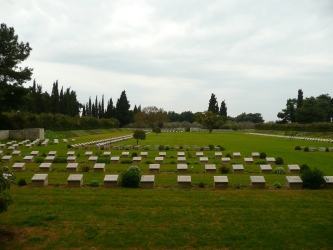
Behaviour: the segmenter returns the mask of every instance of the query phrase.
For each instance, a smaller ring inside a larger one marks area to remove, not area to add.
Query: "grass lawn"
[[[109,189],[103,187],[104,174],[119,174],[133,164],[106,164],[106,173],[83,172],[85,185],[96,179],[103,186],[95,188],[87,186],[79,188],[68,188],[66,184],[68,175],[65,164],[52,164],[53,171],[49,173],[49,185],[45,188],[37,188],[30,185],[30,180],[34,174],[39,173],[38,163],[26,163],[26,171],[15,173],[17,180],[24,178],[29,184],[21,188],[15,185],[10,189],[15,202],[6,213],[0,214],[0,243],[0,249],[333,249],[333,240],[331,233],[333,226],[333,190],[306,190],[273,189],[273,183],[278,182],[285,186],[285,175],[265,174],[266,189],[254,189],[250,187],[250,175],[260,175],[258,164],[246,165],[244,174],[227,173],[230,188],[223,190],[215,190],[213,180],[213,175],[221,175],[218,171],[214,174],[205,174],[203,165],[199,165],[193,146],[221,145],[226,149],[222,155],[240,152],[242,157],[230,161],[243,164],[243,157],[251,156],[251,152],[265,152],[270,157],[282,157],[284,161],[283,167],[287,170],[287,164],[307,164],[311,167],[317,167],[327,175],[333,175],[333,152],[314,152],[294,151],[295,146],[330,147],[328,143],[293,140],[249,135],[241,132],[203,133],[176,133],[148,134],[146,140],[138,143],[152,146],[142,164],[138,164],[144,175],[149,173],[147,161],[153,162],[159,152],[153,149],[156,144],[169,145],[171,149],[167,151],[167,156],[161,167],[161,173],[156,175],[155,188],[150,190],[121,188]],[[192,190],[177,189],[177,175],[176,171],[177,151],[172,149],[174,145],[190,145],[190,151],[184,151],[189,167],[189,173],[192,177]],[[19,161],[32,151],[38,150],[42,159],[48,152],[56,150],[59,157],[66,157],[68,149],[64,143],[43,147],[37,146],[31,149],[21,148],[22,156],[13,157],[13,162]],[[111,133],[88,135],[76,138],[76,142],[81,142],[118,136],[131,132],[115,131]],[[78,166],[93,165],[84,154],[87,150],[76,150]],[[209,158],[209,163],[221,164],[221,159],[214,158],[214,151],[204,151],[204,155]],[[112,156],[121,155],[122,150],[111,150]],[[134,139],[117,144],[127,145],[136,143]],[[96,155],[100,155],[100,150],[90,150]],[[197,187],[200,182],[205,183],[205,188]],[[129,150],[130,154],[139,151]]]

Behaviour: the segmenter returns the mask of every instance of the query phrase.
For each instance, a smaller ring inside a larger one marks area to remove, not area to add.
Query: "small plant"
[[[300,171],[301,173],[305,171],[310,170],[310,167],[306,164],[302,164],[300,167]]]
[[[267,161],[265,160],[259,160],[254,163],[258,165],[263,164],[267,164]]]
[[[301,147],[300,146],[296,146],[295,149],[296,150],[301,150]]]
[[[169,151],[170,147],[169,149],[169,146],[165,146],[165,150],[168,151]]]
[[[33,161],[36,163],[43,163],[44,161],[44,159],[40,157],[37,158]]]
[[[172,160],[171,162],[170,160],[170,164],[176,164],[176,161]]]
[[[310,169],[303,172],[302,172],[300,176],[303,182],[303,187],[306,188],[316,189],[321,187],[324,183],[324,173],[318,169],[316,168],[312,169]]]
[[[69,144],[67,144],[67,148],[70,149],[72,146]]]
[[[131,156],[133,157],[131,158],[136,157],[138,156],[137,152],[132,152]]]
[[[93,187],[98,187],[99,186],[99,182],[97,180],[93,180],[90,182],[90,186]]]
[[[187,152],[187,156],[188,158],[192,158],[192,154],[189,152]]]
[[[43,152],[42,155],[42,157],[46,157],[47,156],[45,152]]]
[[[225,155],[227,156],[226,157],[232,158],[232,157],[229,153]]]
[[[81,171],[84,172],[89,172],[90,170],[90,166],[86,165],[85,166],[81,166]]]
[[[164,145],[159,145],[159,150],[164,150],[165,149]]]
[[[79,152],[77,155],[77,157],[80,157],[81,156]]]
[[[329,152],[329,148],[326,148],[326,152]]]
[[[309,152],[309,148],[307,147],[305,147],[304,150],[304,152]]]
[[[18,186],[23,186],[27,185],[27,183],[25,179],[20,179],[18,182]]]
[[[54,158],[53,163],[67,163],[67,159],[62,157],[55,157],[55,160]]]
[[[243,186],[239,183],[236,183],[235,186],[235,188],[239,189]]]
[[[261,152],[260,155],[260,159],[266,159],[267,156],[265,152]]]
[[[140,169],[136,166],[131,166],[128,170],[122,173],[122,178],[121,185],[124,187],[136,188],[139,186],[140,182],[140,177],[141,179],[140,173]]]
[[[226,149],[222,146],[220,145],[216,146],[219,147],[221,151],[224,151]]]
[[[276,164],[278,165],[282,165],[283,163],[284,162],[282,157],[277,157],[276,160]]]
[[[140,173],[141,171],[139,167],[135,166],[130,166],[132,167],[129,167],[127,171],[130,171]]]
[[[279,189],[283,186],[278,182],[276,182],[273,184],[274,188]]]
[[[153,164],[153,162],[154,161],[149,160],[145,161],[145,164]]]
[[[285,174],[285,169],[282,167],[276,167],[274,171],[274,173],[279,174]]]
[[[214,145],[210,144],[208,146],[210,149],[210,151],[214,150]]]
[[[205,183],[204,182],[200,182],[198,185],[199,188],[205,188]]]
[[[121,164],[129,164],[133,163],[133,161],[129,159],[125,160],[121,160]]]
[[[229,173],[229,168],[226,164],[222,164],[222,165],[223,166],[219,167],[219,171],[223,174],[225,174]]]
[[[54,183],[54,185],[53,183],[54,187],[59,187],[59,183]]]
[[[97,163],[101,163],[110,164],[110,158],[100,158],[100,156],[97,160]]]

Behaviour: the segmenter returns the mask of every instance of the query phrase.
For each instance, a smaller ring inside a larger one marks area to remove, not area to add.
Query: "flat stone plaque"
[[[325,176],[323,177],[325,182],[325,187],[328,189],[333,189],[333,176]]]
[[[221,189],[229,187],[228,186],[228,177],[226,176],[214,176],[214,184],[215,188]]]
[[[241,157],[241,153],[239,152],[234,152],[233,155],[234,158],[240,158]]]
[[[111,163],[115,164],[118,163],[119,163],[120,159],[120,157],[118,156],[114,156],[112,157],[111,158]]]
[[[12,158],[12,156],[10,155],[6,155],[2,157],[2,161],[5,162],[11,162]]]
[[[68,151],[67,154],[67,156],[74,156],[75,154],[75,152],[73,151]]]
[[[199,158],[204,156],[203,152],[196,152],[196,156]]]
[[[43,187],[48,185],[48,174],[35,174],[32,178],[31,180],[32,184],[32,186],[39,187]]]
[[[92,163],[97,163],[98,157],[99,156],[90,156],[88,159],[89,162]]]
[[[94,166],[94,172],[103,172],[104,174],[105,170],[105,163],[96,163]]]
[[[179,157],[185,157],[185,153],[183,152],[178,152],[177,155]]]
[[[78,163],[68,163],[66,167],[67,172],[78,172]]]
[[[214,164],[205,164],[205,172],[208,173],[215,174],[216,172],[216,165]]]
[[[133,163],[140,164],[142,161],[142,157],[133,157]]]
[[[166,157],[166,152],[159,152],[159,157]]]
[[[57,151],[50,151],[48,154],[48,156],[56,156],[57,155]]]
[[[15,156],[21,156],[21,151],[16,150],[12,152],[12,155]]]
[[[148,156],[148,152],[141,152],[140,155],[142,158],[147,158]]]
[[[163,163],[164,159],[164,157],[155,157],[155,163]]]
[[[30,155],[35,156],[39,156],[39,151],[32,151],[30,154]]]
[[[299,166],[295,164],[296,165],[288,165],[288,168],[287,173],[294,174],[300,174],[300,168]]]
[[[41,172],[45,172],[52,171],[52,163],[41,163],[39,167],[39,171]]]
[[[223,157],[221,158],[222,162],[223,163],[230,163],[230,157]]]
[[[242,164],[234,164],[233,166],[232,164],[233,172],[234,173],[244,173],[244,168]]]
[[[105,175],[104,180],[104,187],[109,188],[114,188],[118,187],[118,181],[119,175]]]
[[[55,158],[55,156],[48,156],[45,158],[45,162],[48,163],[52,163]]]
[[[271,165],[267,164],[262,164],[264,165],[260,165],[260,173],[265,174],[270,174],[272,173],[272,169]]]
[[[286,176],[286,186],[291,189],[302,189],[303,185],[303,182],[299,176]]]
[[[76,161],[76,156],[68,156],[67,159],[67,163],[75,163]]]
[[[222,152],[215,152],[215,158],[222,158]]]
[[[253,188],[265,188],[265,184],[266,182],[263,176],[250,176],[250,183]]]
[[[122,152],[122,157],[128,158],[129,156],[129,152]]]
[[[105,157],[111,157],[111,152],[104,152],[103,155]]]
[[[275,164],[275,162],[276,162],[274,157],[267,157],[266,159],[267,163],[273,165],[271,164]]]
[[[177,159],[178,163],[186,163],[186,157],[178,157]]]
[[[191,188],[191,176],[178,176],[177,178],[178,184],[178,188],[186,189]]]
[[[159,173],[160,171],[160,164],[149,164],[149,173],[154,174]]]
[[[26,156],[23,158],[23,160],[24,162],[29,163],[33,162],[34,160],[34,156],[30,155]]]
[[[250,164],[248,165],[253,164],[253,159],[251,158],[246,158],[248,157],[244,158],[244,164]]]
[[[15,163],[12,167],[12,171],[24,171],[25,169],[25,163]]]
[[[87,151],[86,153],[85,151],[85,156],[88,156],[89,157],[93,155],[93,152],[89,151]]]
[[[200,160],[200,164],[208,164],[208,157],[200,157],[199,160]]]
[[[70,174],[67,180],[68,186],[73,187],[77,187],[77,186],[81,187],[83,184],[83,174]]]
[[[142,175],[141,178],[141,188],[147,189],[152,188],[154,188],[155,184],[155,175]]]
[[[188,170],[188,165],[186,164],[177,164],[177,173],[184,174],[186,174]]]

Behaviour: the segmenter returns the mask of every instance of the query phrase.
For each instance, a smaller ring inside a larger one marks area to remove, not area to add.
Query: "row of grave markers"
[[[314,138],[306,137],[294,136],[292,137],[293,139],[309,141],[324,142],[333,143],[333,140],[329,139]],[[265,136],[279,138],[283,138],[290,139],[290,136],[278,135],[269,134],[255,133],[248,133],[248,134],[260,136]]]
[[[286,176],[286,187],[292,189],[302,189],[303,183],[299,176]],[[79,187],[83,186],[83,174],[70,174],[67,180],[67,185],[70,187]],[[33,186],[43,187],[48,186],[48,174],[35,174],[31,180]],[[105,175],[104,180],[104,187],[110,188],[114,188],[119,186],[118,181],[120,175]],[[155,188],[155,175],[142,175],[140,185],[141,183],[141,188]],[[264,176],[250,176],[250,186],[254,188],[265,188],[266,182]],[[229,187],[228,186],[229,181],[227,176],[214,176],[214,187],[220,189]],[[191,176],[177,176],[178,188],[188,189],[192,187],[191,180]],[[325,184],[326,189],[333,189],[333,176],[324,176]]]

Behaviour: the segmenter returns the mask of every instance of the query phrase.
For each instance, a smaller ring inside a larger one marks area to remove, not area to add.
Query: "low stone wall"
[[[0,130],[0,140],[9,140],[7,139],[22,140],[28,139],[32,140],[39,139],[44,140],[44,128],[28,128],[30,129],[16,130]]]

